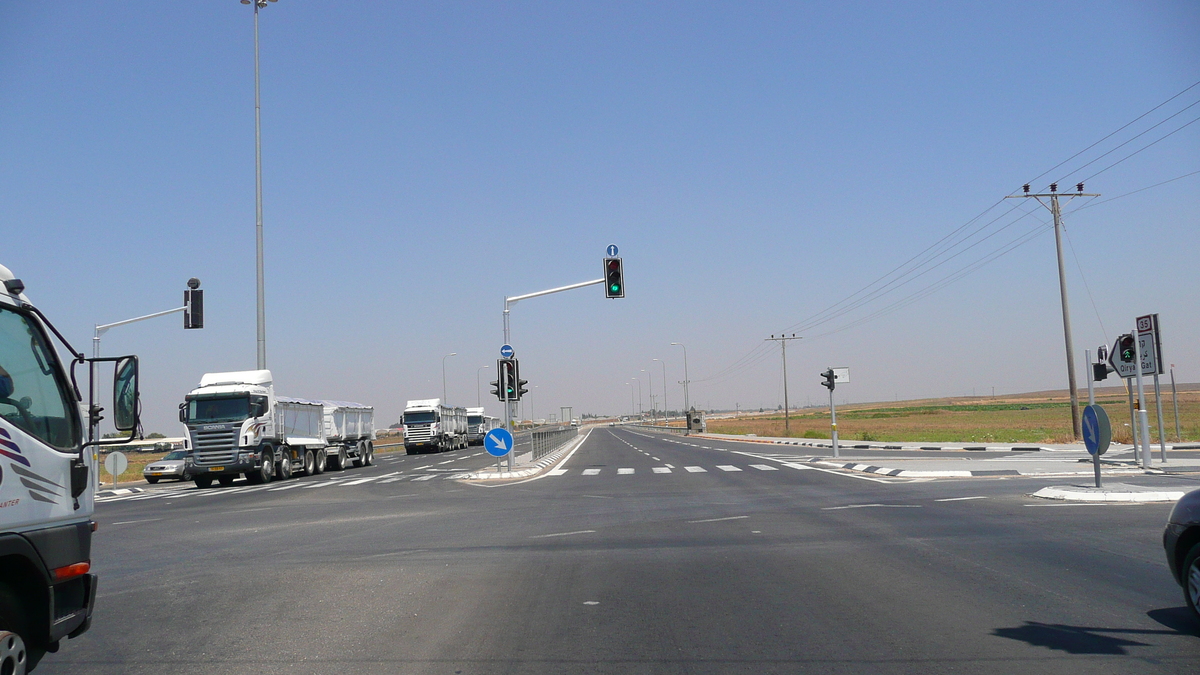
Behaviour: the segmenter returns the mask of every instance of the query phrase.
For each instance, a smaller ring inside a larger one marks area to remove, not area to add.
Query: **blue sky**
[[[385,424],[395,420],[407,399],[440,396],[443,354],[451,402],[475,405],[477,370],[486,390],[501,339],[502,297],[598,278],[605,246],[615,242],[626,262],[628,298],[609,302],[595,287],[520,303],[513,308],[513,338],[538,418],[569,404],[578,412],[627,412],[640,376],[644,405],[661,392],[664,359],[670,408],[681,403],[682,351],[670,342],[687,344],[693,403],[708,407],[771,407],[782,401],[779,357],[761,347],[763,337],[801,327],[788,355],[791,402],[823,401],[817,373],[829,365],[850,366],[854,380],[837,392],[850,401],[1065,388],[1065,369],[1053,239],[1049,229],[970,274],[893,312],[833,333],[990,254],[1049,217],[1033,203],[980,231],[981,243],[883,298],[825,323],[806,322],[980,215],[967,232],[1015,206],[1000,199],[1036,177],[1035,190],[1059,178],[1105,196],[1067,205],[1068,271],[1077,352],[1115,338],[1139,313],[1160,312],[1167,355],[1182,382],[1200,381],[1199,174],[1109,202],[1099,202],[1200,170],[1200,123],[1187,126],[1107,170],[1090,176],[1200,116],[1198,86],[1049,174],[1049,170],[1200,80],[1200,7],[1190,2],[1003,3],[327,3],[280,0],[260,15],[268,360],[282,394],[373,403]],[[0,5],[0,261],[25,280],[31,297],[84,350],[94,326],[177,306],[187,277],[199,276],[207,294],[206,329],[184,332],[176,316],[112,330],[103,351],[142,356],[147,430],[174,432],[174,407],[204,372],[253,368],[255,355],[252,8],[227,2],[7,3]]]

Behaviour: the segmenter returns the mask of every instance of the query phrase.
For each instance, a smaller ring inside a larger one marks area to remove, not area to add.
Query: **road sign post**
[[[1100,455],[1106,452],[1111,442],[1111,425],[1106,412],[1102,407],[1092,403],[1085,408],[1082,418],[1082,434],[1087,451],[1093,455],[1093,462],[1096,488],[1101,487]]]
[[[117,485],[117,477],[124,472],[128,465],[127,457],[119,451],[115,451],[108,454],[104,461],[104,467],[113,477],[113,487]]]
[[[1160,461],[1166,463],[1165,439],[1161,397],[1161,389],[1159,376],[1164,372],[1164,361],[1162,357],[1161,342],[1161,336],[1157,314],[1149,314],[1137,318],[1139,339],[1146,334],[1146,349],[1152,350],[1154,361],[1152,374],[1155,396],[1157,425],[1160,444]]]
[[[508,429],[497,428],[489,431],[484,438],[484,442],[485,450],[491,455],[497,458],[497,463],[499,468],[499,458],[509,456],[509,470],[512,471],[512,464],[511,457],[513,453],[514,445],[514,437]]]

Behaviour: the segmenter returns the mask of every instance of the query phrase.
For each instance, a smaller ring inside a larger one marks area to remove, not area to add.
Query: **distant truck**
[[[484,438],[489,431],[500,426],[498,418],[485,415],[485,408],[481,407],[473,407],[471,408],[466,408],[468,425],[467,437],[468,441],[468,445],[483,445]]]
[[[119,432],[138,429],[138,365],[136,356],[85,359],[24,295],[24,284],[5,267],[0,265],[0,674],[31,671],[47,652],[57,652],[63,639],[76,637],[90,629],[98,579],[91,571],[94,498],[97,445],[120,445],[132,440],[100,441],[95,433],[103,409],[94,394],[98,387],[96,364],[113,363],[111,419]],[[75,385],[75,367],[86,362],[89,373],[87,402]],[[69,351],[71,358],[64,364],[54,345],[52,335]]]
[[[275,396],[271,371],[255,370],[204,374],[197,388],[187,394],[180,408],[180,421],[185,424],[190,452],[184,474],[199,487],[206,488],[215,480],[224,486],[230,484],[242,473],[250,483],[266,483],[276,478],[285,479],[296,473],[311,475],[322,473],[328,468],[343,469],[373,463],[373,408],[354,403],[313,400]]]
[[[405,447],[408,454],[457,450],[467,446],[468,421],[466,409],[443,405],[441,399],[408,400],[403,416]]]

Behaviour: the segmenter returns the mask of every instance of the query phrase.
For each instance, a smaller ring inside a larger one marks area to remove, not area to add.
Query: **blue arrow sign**
[[[618,255],[618,248],[615,244],[611,244],[606,249],[608,257],[614,257]]]
[[[512,358],[515,352],[512,346],[508,344],[504,344],[500,349],[500,353],[503,358]]]
[[[1082,432],[1085,445],[1089,453],[1095,455],[1101,455],[1105,453],[1111,442],[1111,427],[1106,411],[1098,405],[1090,405],[1085,407],[1082,419]]]
[[[495,428],[488,432],[484,438],[484,445],[487,452],[491,455],[497,457],[502,457],[508,454],[514,448],[514,440],[512,434],[507,430],[503,428]]]

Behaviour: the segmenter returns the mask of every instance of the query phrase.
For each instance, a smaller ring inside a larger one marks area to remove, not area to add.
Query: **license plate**
[[[224,467],[211,467],[207,470],[211,472],[222,471],[224,470]]]
[[[160,476],[165,475],[161,472],[153,472],[149,475],[154,476]]]

